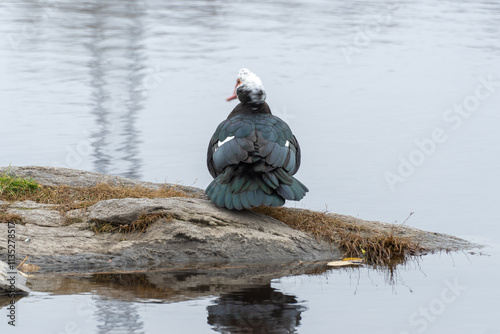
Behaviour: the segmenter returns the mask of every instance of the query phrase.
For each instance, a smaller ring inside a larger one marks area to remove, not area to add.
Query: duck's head
[[[266,98],[266,94],[260,78],[256,74],[245,68],[243,68],[239,71],[233,95],[227,98],[227,102],[237,98],[244,104],[263,104]]]

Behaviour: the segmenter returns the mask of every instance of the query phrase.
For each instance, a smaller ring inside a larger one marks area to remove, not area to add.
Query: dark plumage
[[[265,101],[265,92],[259,79],[255,74],[243,68],[239,73],[234,95],[229,100],[237,96],[241,103],[236,106],[225,121],[220,124],[211,139],[208,147],[207,164],[211,175],[215,178],[210,184],[205,191],[209,199],[217,206],[240,210],[263,205],[272,206],[282,206],[286,200],[299,200],[303,198],[308,190],[303,184],[292,176],[298,171],[300,164],[300,147],[289,127],[283,120],[271,114],[270,108]]]

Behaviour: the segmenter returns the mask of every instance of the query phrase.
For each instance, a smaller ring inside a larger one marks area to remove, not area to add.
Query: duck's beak
[[[238,78],[234,89],[233,95],[232,95],[227,98],[226,97],[226,101],[230,101],[237,98],[237,94],[236,93],[237,87],[241,84],[241,80],[239,79]]]
[[[237,98],[237,96],[235,92],[234,94],[226,98],[226,101],[230,101]]]

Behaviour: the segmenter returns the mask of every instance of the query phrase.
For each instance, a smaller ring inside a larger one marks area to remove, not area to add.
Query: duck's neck
[[[239,103],[233,110],[228,117],[229,118],[233,117],[240,114],[272,114],[269,105],[265,102],[261,103]]]

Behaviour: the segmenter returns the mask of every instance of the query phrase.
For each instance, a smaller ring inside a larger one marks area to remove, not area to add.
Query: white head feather
[[[265,90],[261,80],[256,74],[245,68],[242,68],[238,73],[238,77],[241,81],[240,87],[245,90],[250,91],[250,96],[253,102],[264,102],[266,97]]]

